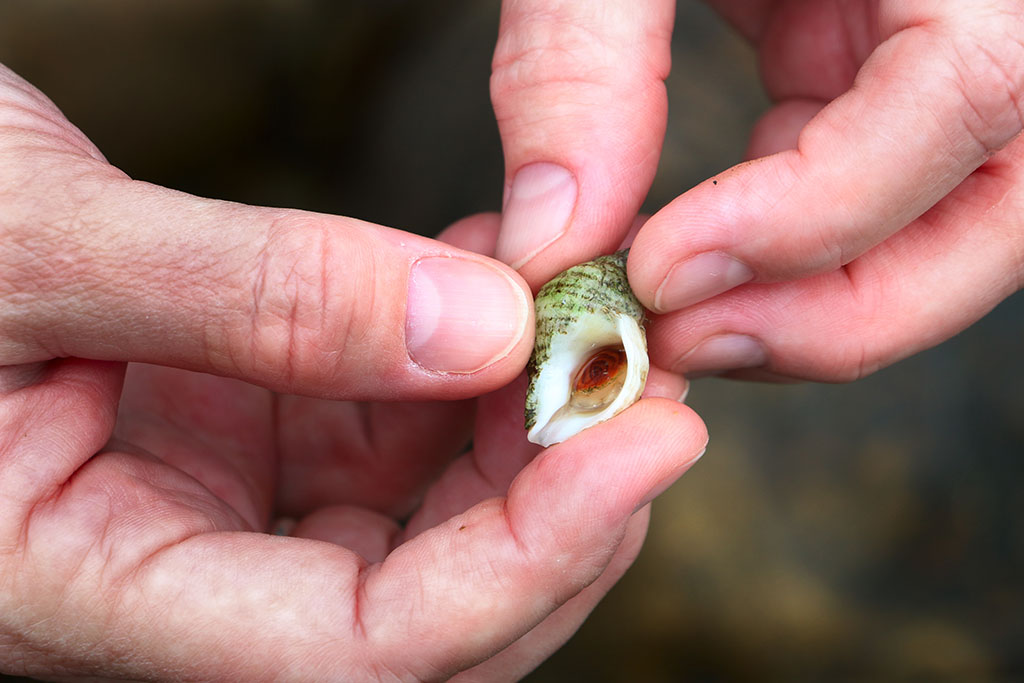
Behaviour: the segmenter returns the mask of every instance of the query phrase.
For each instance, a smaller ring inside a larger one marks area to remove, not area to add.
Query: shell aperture
[[[529,441],[545,446],[561,442],[583,430],[610,418],[636,401],[643,391],[649,367],[643,322],[644,310],[629,287],[625,270],[627,250],[567,269],[543,286],[535,299],[537,327],[535,346],[528,365],[529,383],[526,404],[526,424]]]

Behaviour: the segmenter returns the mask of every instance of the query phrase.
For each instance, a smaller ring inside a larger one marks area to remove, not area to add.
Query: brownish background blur
[[[1017,496],[1024,468],[1024,359],[1024,301],[1017,295],[959,338],[850,386],[764,386],[705,379],[695,384],[689,401],[707,420],[712,436],[707,456],[656,505],[648,544],[636,565],[571,642],[527,680],[566,681],[952,680],[991,681],[1024,678],[1024,496]],[[134,177],[211,197],[345,214],[430,235],[468,213],[499,208],[502,183],[501,150],[488,99],[489,59],[496,33],[498,0],[149,0],[6,0],[0,4],[0,59],[49,94],[113,162]],[[670,91],[671,115],[665,153],[647,208],[653,210],[704,178],[741,160],[748,128],[767,104],[757,82],[753,54],[700,3],[683,1],[679,8]]]

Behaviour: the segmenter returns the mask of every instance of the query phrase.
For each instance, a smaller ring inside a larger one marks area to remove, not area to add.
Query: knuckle
[[[962,124],[974,140],[987,152],[999,150],[1024,128],[1024,13],[1018,7],[985,15],[972,23],[964,38],[954,42],[951,50],[952,58],[953,78],[964,103]]]
[[[882,367],[881,362],[874,358],[864,339],[858,339],[848,343],[839,357],[838,362],[832,372],[827,375],[830,381],[838,383],[850,383],[871,375]]]
[[[883,360],[883,354],[877,339],[872,337],[868,328],[857,328],[858,331],[846,334],[833,344],[823,346],[817,340],[805,351],[804,362],[808,364],[805,369],[793,374],[810,380],[841,384],[849,383],[865,378],[889,364]]]
[[[341,370],[346,358],[373,343],[375,279],[372,250],[360,250],[349,241],[344,246],[345,253],[343,259],[337,234],[328,223],[314,218],[285,218],[275,222],[255,264],[251,279],[251,297],[246,335],[249,339],[248,352],[243,354],[246,363],[288,385],[334,375]]]
[[[602,76],[609,71],[601,60],[600,38],[584,27],[548,15],[504,31],[497,44],[492,65],[491,90],[495,101],[500,103],[504,96],[532,88],[557,84],[596,86],[602,82]]]
[[[503,104],[508,98],[532,89],[573,87],[574,97],[569,103],[591,104],[605,101],[624,87],[645,89],[652,80],[660,83],[667,75],[670,65],[670,31],[660,26],[669,22],[654,22],[653,27],[643,26],[630,6],[604,7],[591,13],[588,6],[577,7],[571,16],[564,10],[556,8],[539,9],[506,21],[497,43],[492,64],[491,93],[500,117]]]
[[[842,270],[845,276],[842,288],[835,293],[837,300],[846,302],[848,316],[836,319],[826,313],[826,320],[832,319],[836,329],[825,331],[838,342],[832,347],[818,347],[826,353],[824,378],[832,382],[847,383],[862,379],[895,362],[901,354],[905,355],[905,346],[900,338],[900,321],[894,318],[894,302],[902,300],[905,295],[900,291],[901,283],[898,278],[889,277],[862,264]],[[836,307],[834,302],[826,302],[827,309],[832,311]]]
[[[16,191],[0,192],[0,331],[0,365],[33,360],[50,353],[43,341],[50,336],[49,329],[60,313],[62,298],[71,297],[69,291],[91,280],[92,274],[89,261],[76,252],[79,240],[75,232],[82,221],[78,206],[52,206]],[[0,186],[23,188],[26,182],[32,182],[29,174],[15,164],[4,164],[7,168],[0,175]],[[76,182],[67,182],[62,189],[64,196],[76,190]],[[52,184],[41,187],[45,191],[52,192]],[[6,183],[9,174],[12,182]]]
[[[55,320],[74,314],[76,295],[85,289],[85,283],[103,285],[105,280],[97,278],[94,266],[100,249],[91,240],[91,206],[111,181],[121,177],[119,172],[97,157],[82,152],[75,139],[82,135],[62,120],[34,120],[41,117],[26,103],[11,102],[9,92],[0,93],[0,220],[0,365],[61,355],[54,337]]]

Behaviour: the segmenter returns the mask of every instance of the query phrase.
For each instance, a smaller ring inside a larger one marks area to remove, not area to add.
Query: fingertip
[[[571,170],[561,165],[547,162],[536,162],[525,165],[516,172],[508,189],[502,215],[502,227],[496,247],[497,257],[515,269],[521,268],[567,232],[575,207],[579,190],[577,179]]]
[[[419,366],[429,371],[455,375],[476,373],[500,365],[506,372],[524,364],[532,341],[533,310],[529,289],[521,276],[497,261],[434,256],[420,259],[413,264],[409,277],[406,322],[406,345],[410,358]]]
[[[622,241],[618,247],[618,250],[629,249],[645,223],[651,218],[650,214],[643,213],[637,215],[633,220],[630,227]]]
[[[826,103],[819,100],[795,98],[781,102],[773,107],[760,118],[753,128],[745,155],[747,159],[755,159],[772,155],[783,151],[796,149],[801,131],[821,110]]]
[[[690,384],[686,377],[679,373],[671,372],[651,364],[648,374],[647,381],[642,396],[644,398],[663,398],[683,402],[688,394]]]
[[[673,398],[652,397],[638,402],[630,409],[635,411],[633,418],[636,422],[635,429],[639,438],[675,453],[684,461],[691,462],[703,452],[708,442],[708,433],[705,423],[693,409]]]
[[[751,335],[734,333],[723,333],[709,336],[680,358],[672,368],[677,372],[687,371],[692,376],[705,376],[734,370],[764,368],[769,362],[768,351],[763,341]]]
[[[578,527],[581,519],[600,527],[599,534],[610,533],[651,498],[651,491],[659,491],[676,479],[701,455],[707,444],[707,429],[693,410],[672,398],[644,398],[618,415],[544,451],[524,472],[509,491],[510,507],[526,520],[532,520],[541,534],[561,523],[582,533]],[[525,508],[517,504],[528,499],[531,504]],[[536,517],[538,513],[547,520],[543,523]]]
[[[504,3],[491,81],[491,91],[506,160],[507,198],[496,255],[518,269],[535,289],[563,269],[616,249],[653,182],[667,119],[667,96],[663,81],[668,69],[674,5],[670,0],[633,4],[560,3],[554,6],[543,0]]]
[[[439,241],[449,244],[463,250],[473,252],[490,257],[494,257],[501,224],[501,215],[496,212],[483,212],[462,218],[444,229],[437,237]]]
[[[433,672],[472,661],[518,638],[600,577],[609,567],[631,530],[641,532],[646,520],[645,501],[681,474],[703,450],[707,438],[701,422],[691,410],[672,400],[646,398],[615,418],[551,448],[530,462],[513,482],[505,499],[490,498],[437,526],[423,531],[392,552],[366,583],[363,622],[376,638],[394,648],[398,661],[412,661],[423,670],[423,661],[433,662]],[[393,597],[399,590],[415,590],[420,597],[402,622],[393,619]],[[440,648],[457,637],[462,648]],[[437,623],[448,624],[441,635]],[[627,556],[635,549],[627,544]],[[508,601],[511,592],[519,597]]]
[[[401,528],[393,518],[368,509],[345,505],[322,507],[295,523],[284,535],[326,541],[346,548],[358,554],[366,561],[371,563],[382,561],[391,550],[391,541],[399,532]]]
[[[657,314],[679,309],[723,292],[754,277],[751,268],[728,252],[732,240],[729,218],[721,215],[729,209],[729,189],[719,189],[720,178],[713,178],[677,198],[645,222],[639,229],[632,243],[627,264],[627,272],[632,289],[644,306]]]
[[[820,255],[800,250],[803,245],[787,231],[770,231],[772,214],[786,198],[786,192],[798,182],[794,166],[796,153],[783,152],[739,164],[691,188],[654,214],[640,229],[631,247],[627,270],[631,286],[642,303],[657,314],[675,311],[717,296],[749,282],[780,278],[780,271],[789,267],[796,253],[803,253],[808,260],[799,262],[800,271],[785,270],[782,275],[819,267]]]
[[[535,291],[562,270],[605,253],[610,253],[621,240],[622,225],[607,214],[622,212],[621,203],[602,188],[604,159],[577,159],[578,164],[586,169],[580,178],[567,167],[545,162],[528,164],[517,172],[512,182],[502,215],[501,228],[496,247],[496,256],[519,272]],[[602,217],[594,219],[595,197],[600,197]]]

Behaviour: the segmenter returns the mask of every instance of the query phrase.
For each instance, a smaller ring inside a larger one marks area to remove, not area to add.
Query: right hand
[[[633,241],[628,266],[630,283],[640,300],[657,315],[648,328],[652,362],[680,373],[723,373],[750,379],[850,381],[942,341],[968,326],[1024,284],[1024,142],[1020,138],[1024,96],[1024,9],[1014,0],[920,3],[902,1],[708,0],[756,44],[767,89],[777,103],[754,128],[748,160],[687,191],[652,216]],[[504,145],[509,190],[498,253],[536,287],[564,267],[616,249],[654,176],[666,117],[665,90],[675,0],[505,0],[491,89]]]

